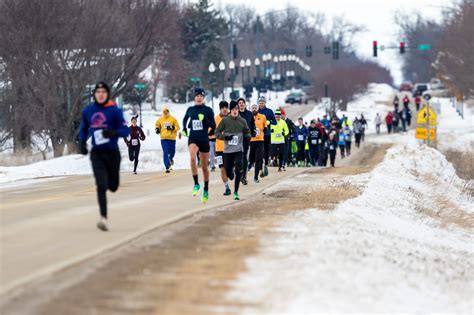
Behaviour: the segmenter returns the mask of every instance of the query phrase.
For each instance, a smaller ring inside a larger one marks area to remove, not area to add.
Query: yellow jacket
[[[155,128],[159,128],[160,130],[160,136],[162,140],[176,140],[177,134],[177,133],[180,129],[180,127],[178,122],[172,115],[164,116],[164,115],[157,119],[157,120],[155,124]],[[173,130],[168,130],[167,128],[168,126],[172,127]]]

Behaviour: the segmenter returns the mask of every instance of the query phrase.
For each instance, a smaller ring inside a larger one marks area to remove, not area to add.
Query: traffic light
[[[404,42],[400,42],[400,54],[404,54],[405,52],[405,44]]]
[[[373,41],[373,57],[377,57],[378,55],[378,50],[377,41]]]
[[[313,46],[310,45],[306,46],[306,57],[312,57],[312,47]]]
[[[338,41],[334,41],[332,44],[332,51],[333,59],[337,60],[338,58],[339,60],[339,43]]]

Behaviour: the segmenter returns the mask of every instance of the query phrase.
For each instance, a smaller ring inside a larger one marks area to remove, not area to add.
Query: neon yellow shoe
[[[203,192],[202,199],[202,203],[205,204],[207,203],[209,198],[209,194],[208,191],[204,190]]]
[[[200,185],[196,184],[198,185],[194,185],[193,191],[192,194],[193,196],[197,196],[199,192],[200,188]]]

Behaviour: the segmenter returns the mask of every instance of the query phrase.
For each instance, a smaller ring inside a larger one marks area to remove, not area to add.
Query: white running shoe
[[[108,231],[107,220],[106,218],[102,217],[97,224],[97,228],[103,231]]]

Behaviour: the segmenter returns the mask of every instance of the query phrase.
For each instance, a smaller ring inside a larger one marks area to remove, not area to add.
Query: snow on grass
[[[464,114],[464,119],[461,118],[452,105],[450,98],[434,98],[433,103],[439,102],[441,111],[439,115],[438,136],[439,137],[438,146],[439,150],[450,150],[463,151],[472,150],[471,144],[474,143],[474,114],[472,109],[465,107]]]
[[[389,150],[383,162],[357,183],[366,182],[361,195],[340,204],[335,211],[321,211],[317,209],[296,212],[285,219],[283,223],[261,239],[261,250],[259,254],[246,260],[247,269],[234,283],[234,288],[227,298],[248,305],[244,313],[252,314],[263,311],[251,305],[263,305],[264,312],[283,314],[329,312],[445,312],[472,313],[474,292],[472,215],[473,203],[462,191],[464,182],[456,176],[454,169],[441,153],[431,148],[411,144],[396,146]],[[425,207],[432,211],[455,211],[447,214],[470,218],[471,226],[463,228],[452,224],[444,225],[439,218],[429,216],[422,212]],[[435,198],[444,198],[451,203],[451,210],[435,204]]]

